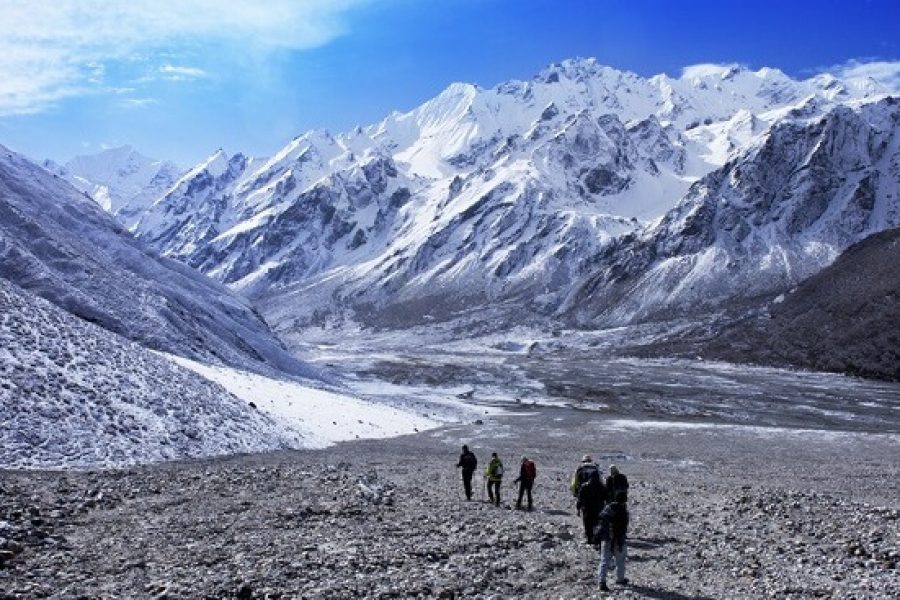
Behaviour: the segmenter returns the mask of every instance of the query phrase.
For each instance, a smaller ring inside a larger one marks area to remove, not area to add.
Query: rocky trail
[[[891,435],[675,424],[639,427],[575,410],[542,409],[395,439],[344,443],[325,450],[256,455],[101,472],[0,472],[0,598],[510,598],[758,598],[763,597],[888,598],[900,596],[900,437]],[[605,466],[615,461],[631,480],[628,585],[600,594],[595,578],[599,553],[585,543],[567,484],[577,460],[587,451]],[[479,488],[473,502],[464,502],[455,464],[460,443],[469,443],[483,467],[491,451],[500,452],[508,473],[499,509],[484,502]],[[534,512],[514,510],[513,473],[523,452],[538,462]]]

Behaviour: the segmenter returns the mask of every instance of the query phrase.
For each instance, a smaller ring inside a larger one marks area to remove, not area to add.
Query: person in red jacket
[[[527,493],[528,508],[529,512],[533,508],[532,495],[533,484],[536,477],[536,467],[534,462],[523,455],[522,457],[519,476],[514,483],[519,483],[519,488],[518,499],[516,505],[516,509],[521,509],[522,505],[523,495]]]

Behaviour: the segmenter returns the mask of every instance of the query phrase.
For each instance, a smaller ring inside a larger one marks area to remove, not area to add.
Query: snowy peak
[[[160,195],[173,185],[182,170],[175,164],[146,157],[128,145],[91,155],[77,156],[62,166],[47,160],[42,165],[53,173],[66,179],[78,189],[88,194],[105,210],[115,216],[128,228],[133,227],[142,212]]]
[[[745,70],[744,68],[736,64],[725,64],[706,63],[691,65],[683,68],[681,74],[680,79],[690,82],[695,85],[708,80],[725,80]]]

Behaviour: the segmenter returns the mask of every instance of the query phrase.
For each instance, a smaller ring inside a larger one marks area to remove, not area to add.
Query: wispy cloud
[[[841,79],[871,79],[893,92],[900,92],[900,61],[866,60],[851,60],[846,63],[830,67],[824,70]]]
[[[144,98],[125,98],[120,101],[120,106],[127,108],[142,108],[158,104],[158,100],[154,98],[146,97]]]
[[[207,77],[207,72],[202,69],[196,67],[178,66],[168,64],[164,64],[158,69],[165,79],[176,81],[182,81],[198,79]]]
[[[136,55],[152,55],[163,50],[170,57],[180,48],[196,48],[206,44],[235,44],[259,52],[283,49],[300,50],[322,45],[344,33],[346,12],[358,6],[375,0],[235,0],[224,3],[218,0],[5,0],[0,2],[0,115],[37,112],[66,97],[109,91],[109,63],[125,61]],[[179,66],[170,61],[158,69],[163,78],[200,79],[206,74],[201,68]]]

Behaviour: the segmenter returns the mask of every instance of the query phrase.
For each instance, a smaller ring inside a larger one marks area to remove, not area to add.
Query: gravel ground
[[[633,422],[608,421],[588,411],[544,408],[394,439],[343,443],[329,449],[166,464],[120,472],[0,472],[0,598],[404,598],[591,598],[605,595],[626,598],[897,598],[900,589],[900,436],[698,425],[639,427]],[[584,542],[567,484],[579,457],[588,451],[604,465],[615,461],[631,480],[628,585],[601,595],[594,578],[599,554]],[[499,509],[481,501],[465,502],[455,465],[460,443],[469,443],[484,466],[491,450],[499,452],[510,474],[524,452],[538,465],[534,512],[514,511],[511,481],[503,484],[504,503]]]

